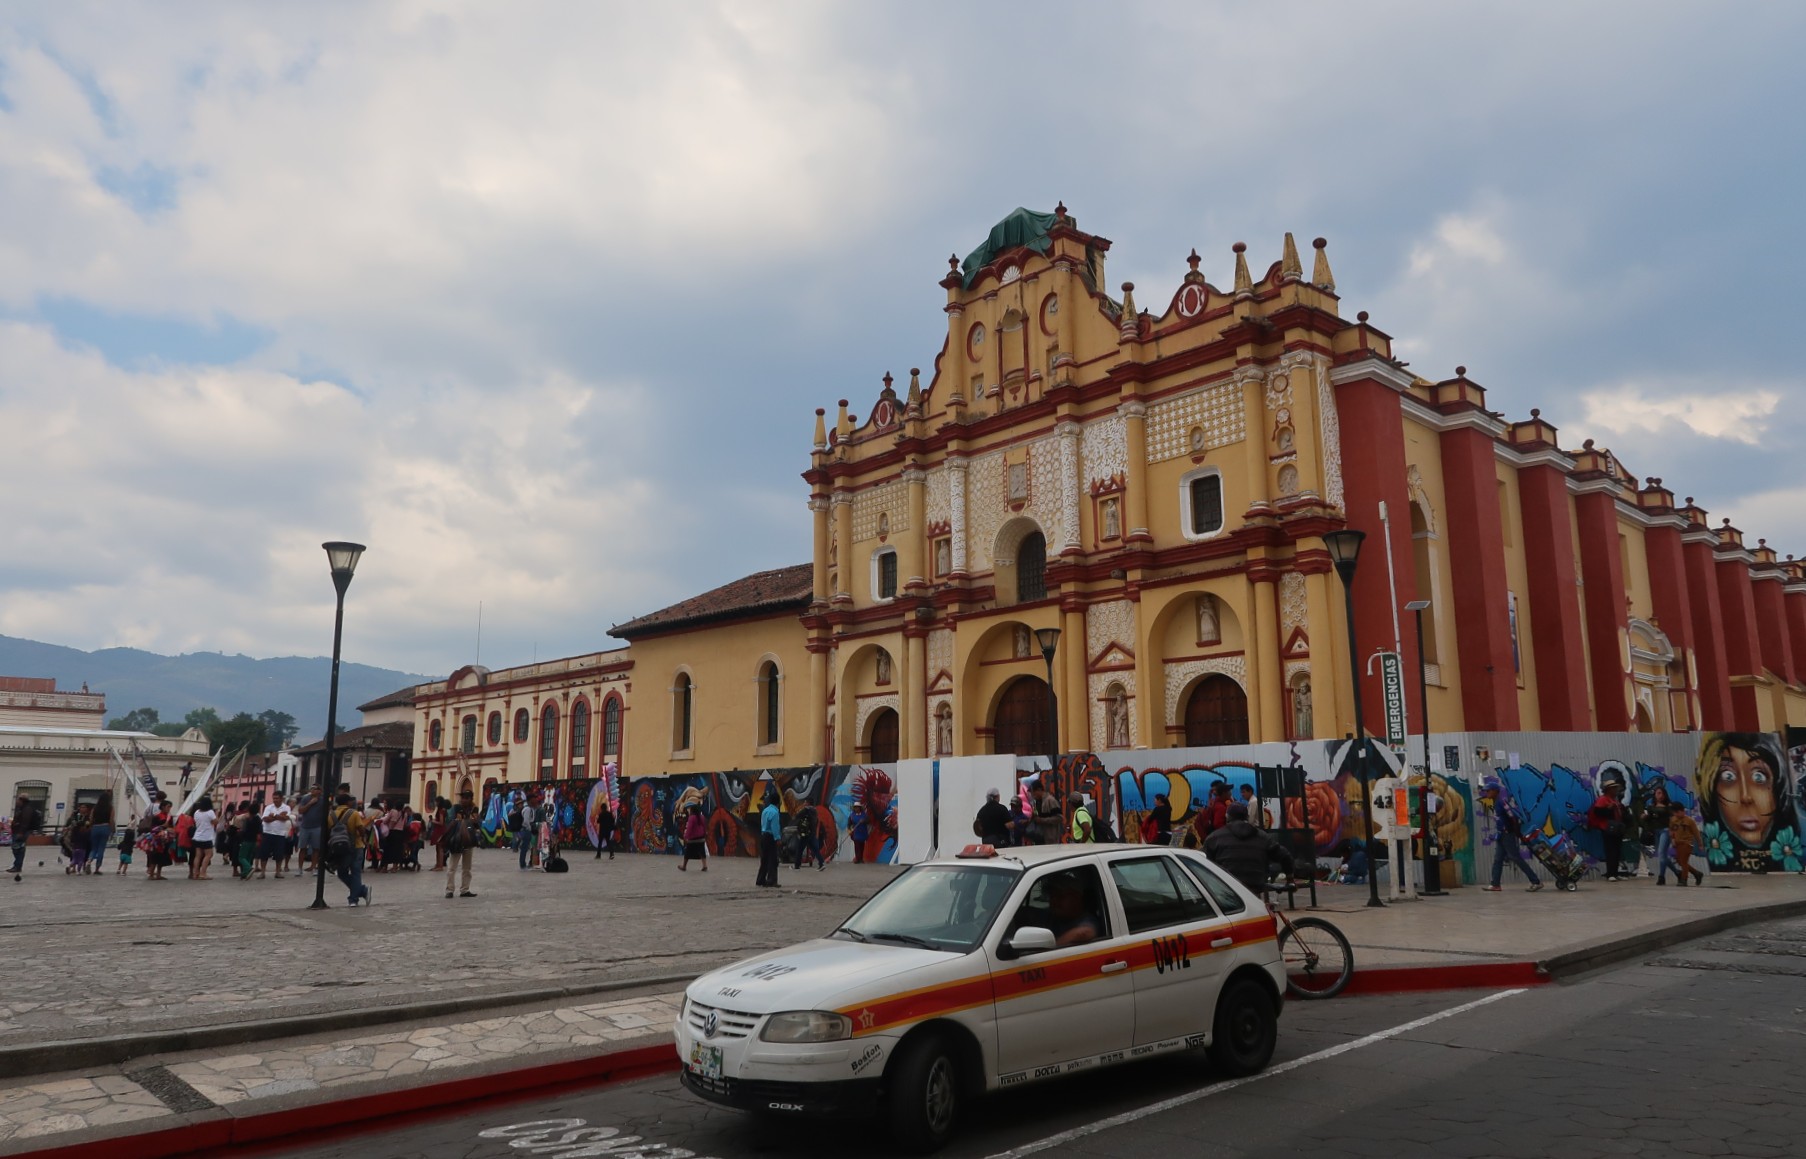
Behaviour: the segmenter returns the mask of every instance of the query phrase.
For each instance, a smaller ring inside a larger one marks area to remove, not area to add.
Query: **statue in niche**
[[[935,568],[937,576],[945,576],[951,573],[951,539],[943,538],[936,541],[935,546]]]
[[[1028,497],[1028,466],[1026,462],[1009,464],[1007,468],[1007,477],[1008,499],[1012,504],[1026,501]]]
[[[877,529],[879,538],[882,540],[888,536],[890,528],[888,517],[888,513],[881,513],[879,517]]]
[[[937,714],[937,755],[948,756],[952,755],[953,737],[953,723],[951,709],[944,706]]]
[[[880,649],[877,654],[875,663],[876,673],[876,684],[881,685],[887,685],[891,683],[892,671],[892,663],[890,655],[887,651]]]
[[[1013,654],[1015,659],[1028,659],[1033,657],[1031,633],[1027,626],[1018,624],[1014,627],[1013,636]]]
[[[1108,699],[1107,710],[1107,743],[1110,748],[1129,748],[1129,722],[1126,691],[1119,685],[1114,687]]]
[[[1216,598],[1208,594],[1197,596],[1196,605],[1197,627],[1197,644],[1216,644],[1221,642],[1220,618]]]
[[[1293,739],[1298,740],[1314,739],[1314,730],[1311,683],[1308,676],[1303,676],[1296,681],[1293,692]]]
[[[1102,536],[1103,540],[1113,540],[1120,537],[1121,532],[1119,507],[1117,499],[1107,499],[1102,505],[1102,523],[1103,527]]]
[[[1282,453],[1290,452],[1294,449],[1295,439],[1292,427],[1284,426],[1279,429],[1276,440],[1277,449]]]
[[[1299,472],[1295,466],[1288,464],[1281,468],[1278,475],[1278,489],[1281,496],[1289,496],[1296,495],[1299,490]]]

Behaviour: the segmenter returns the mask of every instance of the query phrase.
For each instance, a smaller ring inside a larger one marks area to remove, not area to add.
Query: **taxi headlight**
[[[837,1013],[822,1011],[795,1011],[775,1014],[768,1019],[760,1034],[761,1040],[776,1043],[811,1043],[843,1040],[851,1037],[852,1024],[850,1019]]]

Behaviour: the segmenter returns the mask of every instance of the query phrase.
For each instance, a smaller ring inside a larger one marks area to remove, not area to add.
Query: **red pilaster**
[[[1795,581],[1788,584],[1784,592],[1787,632],[1796,665],[1796,677],[1806,678],[1806,642],[1806,583]]]
[[[1759,634],[1762,665],[1772,674],[1791,684],[1797,682],[1794,654],[1787,625],[1786,603],[1782,580],[1778,576],[1768,575],[1751,579],[1757,619],[1763,627]]]
[[[1573,550],[1573,526],[1565,472],[1552,465],[1540,464],[1519,469],[1518,480],[1528,579],[1528,598],[1541,727],[1547,731],[1589,731],[1591,724],[1587,696],[1585,655],[1576,645],[1582,633],[1578,585]]]
[[[1336,395],[1348,526],[1366,532],[1355,580],[1356,627],[1360,656],[1354,658],[1357,678],[1362,680],[1363,720],[1369,735],[1385,735],[1383,693],[1377,664],[1372,675],[1366,673],[1366,658],[1379,649],[1392,650],[1393,620],[1387,575],[1385,526],[1380,521],[1379,504],[1386,502],[1391,529],[1391,548],[1400,606],[1418,597],[1414,576],[1402,409],[1397,388],[1375,378],[1361,378],[1337,384]],[[1408,686],[1419,668],[1415,638],[1400,611],[1401,658]],[[1445,722],[1438,726],[1453,729],[1456,722]],[[1408,722],[1414,730],[1422,723],[1414,719]],[[1407,696],[1408,707],[1417,697]]]
[[[1458,658],[1466,729],[1511,731],[1519,728],[1520,720],[1513,653],[1494,437],[1487,432],[1469,427],[1444,431],[1440,438]]]
[[[1756,607],[1747,554],[1741,543],[1741,534],[1727,523],[1720,532],[1715,563],[1729,677],[1759,677],[1762,672],[1762,659]],[[1758,690],[1747,684],[1731,686],[1731,717],[1734,728],[1740,731],[1760,731],[1761,722]]]
[[[1626,666],[1627,613],[1615,491],[1595,491],[1576,497],[1575,505],[1585,597],[1587,636],[1597,731],[1621,732],[1631,730],[1630,681]]]
[[[1655,624],[1664,632],[1679,658],[1694,652],[1694,636],[1685,564],[1680,531],[1678,527],[1657,525],[1647,528],[1644,533],[1645,550],[1652,602],[1652,614]],[[1687,720],[1676,723],[1683,728],[1699,728],[1697,689],[1687,688],[1690,710]]]
[[[1682,537],[1701,710],[1701,727],[1707,730],[1731,730],[1734,724],[1715,551],[1716,537],[1703,527],[1704,510],[1692,507],[1690,499],[1687,511],[1692,526]]]

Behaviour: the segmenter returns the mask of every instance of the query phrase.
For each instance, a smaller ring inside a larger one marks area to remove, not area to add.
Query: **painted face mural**
[[[1792,779],[1777,737],[1765,733],[1711,733],[1704,735],[1695,780],[1706,824],[1703,832],[1707,857],[1714,868],[1742,869],[1760,872],[1799,864],[1799,838],[1790,788]]]

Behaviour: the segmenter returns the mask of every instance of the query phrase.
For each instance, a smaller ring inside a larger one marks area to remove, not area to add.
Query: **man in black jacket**
[[[1009,835],[1011,819],[1009,810],[1000,803],[1000,791],[994,788],[987,791],[986,803],[977,810],[974,823],[974,832],[984,843],[997,847],[1009,846]]]
[[[1237,802],[1227,807],[1227,823],[1210,834],[1202,846],[1208,858],[1259,896],[1269,876],[1271,863],[1277,863],[1289,874],[1295,863],[1291,852],[1267,833],[1249,822],[1247,807]]]

